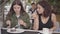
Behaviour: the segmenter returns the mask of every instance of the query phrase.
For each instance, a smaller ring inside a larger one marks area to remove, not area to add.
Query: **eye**
[[[13,8],[16,9],[15,5]]]
[[[39,9],[41,9],[40,6]]]
[[[16,7],[12,7],[15,9],[16,9]]]
[[[37,7],[37,9],[42,9],[39,7]]]
[[[19,6],[18,9],[20,8]]]

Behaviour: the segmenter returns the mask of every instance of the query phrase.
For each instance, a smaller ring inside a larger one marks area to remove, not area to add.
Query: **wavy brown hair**
[[[50,4],[46,1],[40,1],[36,4],[38,5],[38,4],[42,6],[44,9],[44,11],[42,15],[45,17],[47,17],[51,15],[51,10],[52,12]]]
[[[10,9],[10,10],[7,15],[6,20],[10,20],[10,17],[15,13],[13,7],[13,6],[17,4],[17,5],[21,6],[21,10],[20,13],[22,16],[25,11],[22,4],[20,0],[14,0]]]

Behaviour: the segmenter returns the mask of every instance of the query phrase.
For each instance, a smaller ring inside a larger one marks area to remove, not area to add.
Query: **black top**
[[[42,30],[44,28],[49,28],[49,29],[53,27],[53,22],[51,20],[51,14],[46,24],[43,24],[41,20],[41,14],[38,14],[39,18],[39,29],[37,30]]]

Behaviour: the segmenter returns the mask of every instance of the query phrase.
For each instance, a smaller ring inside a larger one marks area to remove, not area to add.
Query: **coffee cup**
[[[43,28],[43,34],[50,34],[49,31],[49,29],[47,28]]]

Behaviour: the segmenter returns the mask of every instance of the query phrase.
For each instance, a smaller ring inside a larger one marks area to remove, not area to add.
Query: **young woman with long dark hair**
[[[28,15],[24,9],[22,4],[20,0],[14,0],[11,7],[9,12],[8,12],[6,20],[6,24],[8,25],[8,28],[18,27],[16,26],[19,25],[21,29],[22,28],[29,28],[30,26],[30,21],[28,20],[30,20]]]
[[[37,13],[36,11],[33,15],[34,19],[34,25],[33,29],[36,30],[42,30],[43,28],[47,28],[51,30],[55,30],[56,26],[55,27],[56,19],[56,15],[53,13],[52,12],[51,7],[48,2],[44,1],[39,1],[37,4]]]

